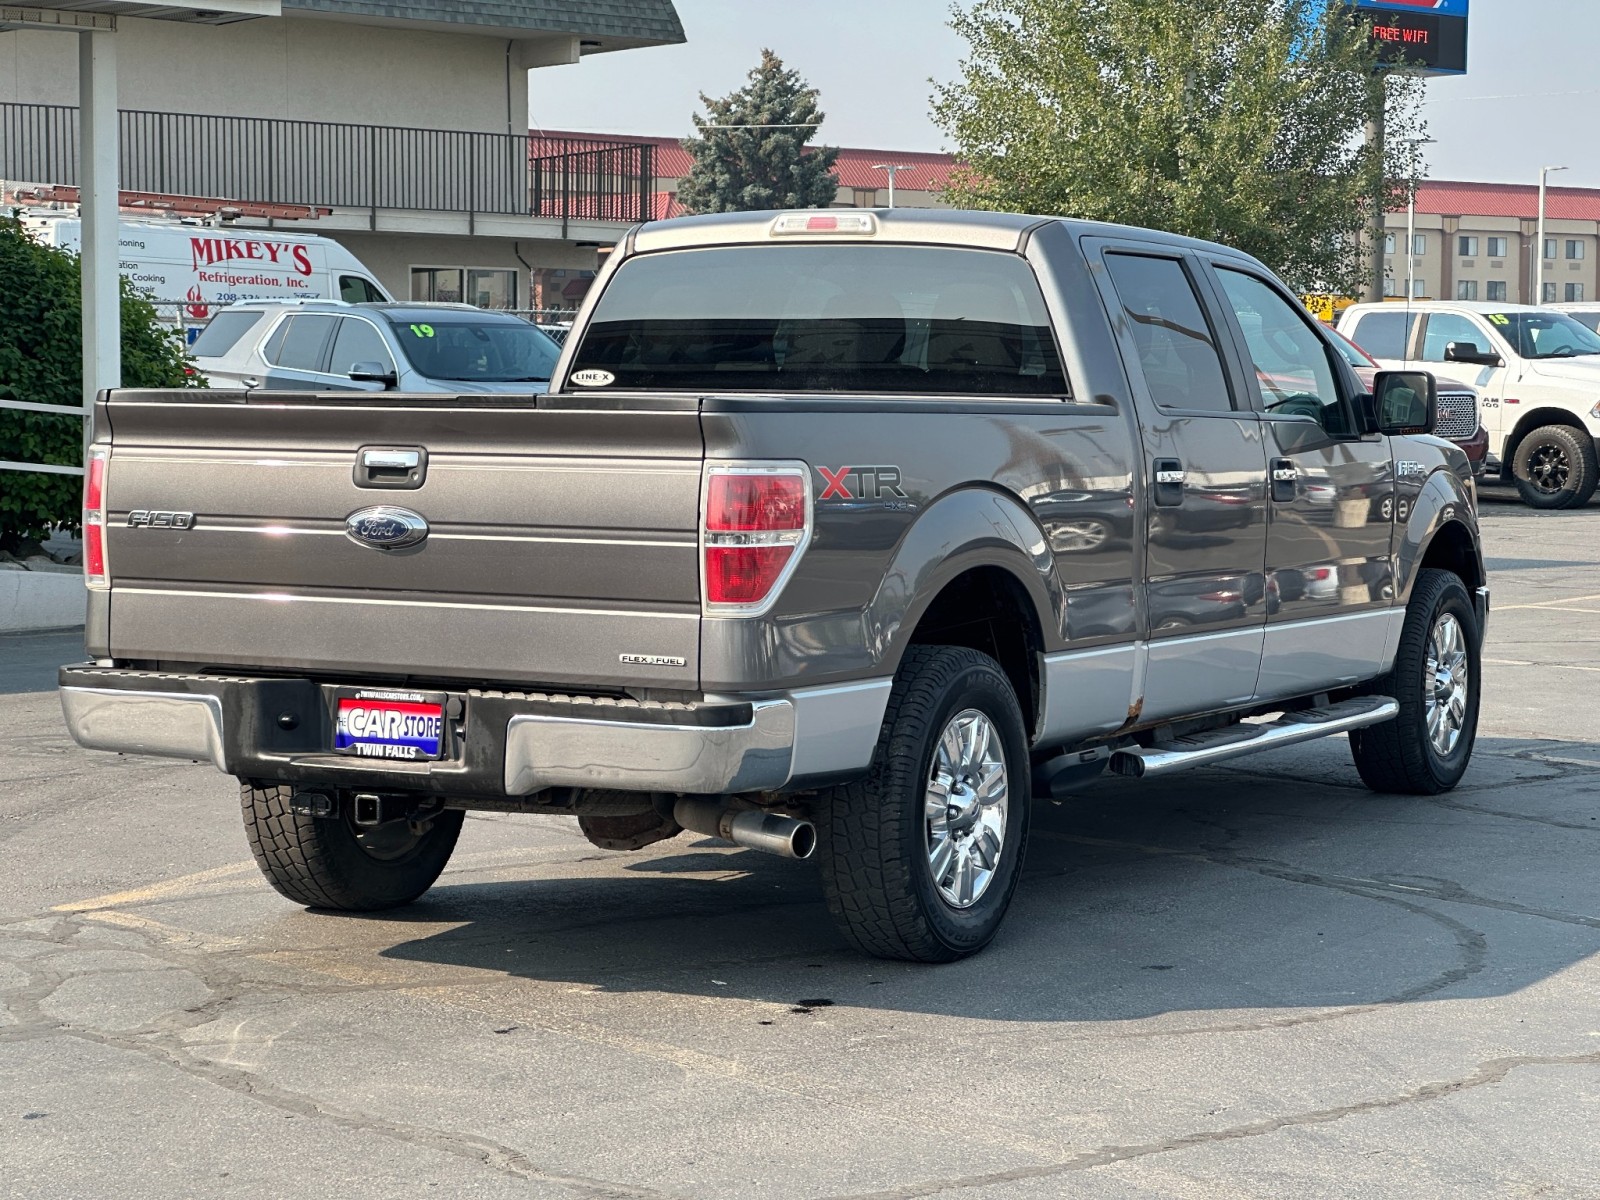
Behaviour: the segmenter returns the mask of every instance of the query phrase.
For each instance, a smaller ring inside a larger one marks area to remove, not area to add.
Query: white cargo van
[[[267,228],[193,224],[177,221],[124,221],[119,224],[120,272],[158,304],[162,317],[189,326],[205,323],[217,309],[242,299],[333,299],[354,303],[391,301],[392,297],[348,249],[327,237]],[[76,215],[25,215],[22,223],[46,244],[75,251],[80,249],[81,223]]]

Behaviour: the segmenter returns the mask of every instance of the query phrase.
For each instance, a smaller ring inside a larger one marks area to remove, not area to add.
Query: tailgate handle
[[[354,473],[354,481],[357,487],[382,489],[413,490],[422,486],[426,476],[427,452],[420,448],[392,447],[364,447],[358,453]]]

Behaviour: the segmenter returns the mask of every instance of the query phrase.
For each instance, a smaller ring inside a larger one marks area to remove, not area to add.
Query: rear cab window
[[[265,314],[261,310],[218,313],[201,332],[191,347],[192,356],[214,358],[223,356],[233,349],[248,333],[260,323]]]
[[[1024,259],[1001,251],[931,246],[809,244],[744,246],[665,251],[638,256],[619,265],[584,332],[568,380],[579,386],[712,392],[947,394],[1066,398],[1070,392],[1038,282]]]

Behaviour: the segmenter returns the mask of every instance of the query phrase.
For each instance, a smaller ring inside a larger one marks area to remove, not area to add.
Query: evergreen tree
[[[1374,81],[1377,53],[1345,5],[1317,0],[979,0],[955,10],[951,26],[970,44],[957,81],[936,91],[932,110],[967,167],[952,182],[949,199],[960,206],[1070,216],[1152,227],[1225,243],[1246,250],[1301,288],[1357,292],[1365,277],[1361,232],[1371,212],[1378,179],[1409,181],[1418,174],[1422,131],[1419,110],[1421,79],[1399,73]],[[1366,145],[1362,130],[1386,88],[1388,96],[1387,155]],[[1406,183],[1394,188],[1392,204],[1404,206]]]
[[[682,143],[695,159],[692,168],[681,184],[678,199],[690,213],[829,207],[837,195],[838,181],[832,170],[838,151],[831,148],[805,149],[825,117],[817,105],[817,92],[770,50],[762,50],[762,63],[748,74],[749,84],[719,100],[700,95],[707,114],[692,116],[699,136]]]

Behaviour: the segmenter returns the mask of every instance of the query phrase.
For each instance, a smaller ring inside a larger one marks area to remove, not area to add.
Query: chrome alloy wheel
[[[1448,757],[1455,749],[1461,737],[1466,720],[1471,682],[1466,639],[1461,623],[1454,614],[1446,612],[1439,615],[1430,634],[1424,668],[1423,687],[1428,735],[1434,751],[1442,758]]]
[[[942,898],[956,909],[969,908],[983,896],[997,872],[1005,842],[1008,802],[1008,775],[1001,738],[991,719],[976,709],[966,709],[951,717],[940,736],[930,769],[925,798],[926,845],[930,874]]]

